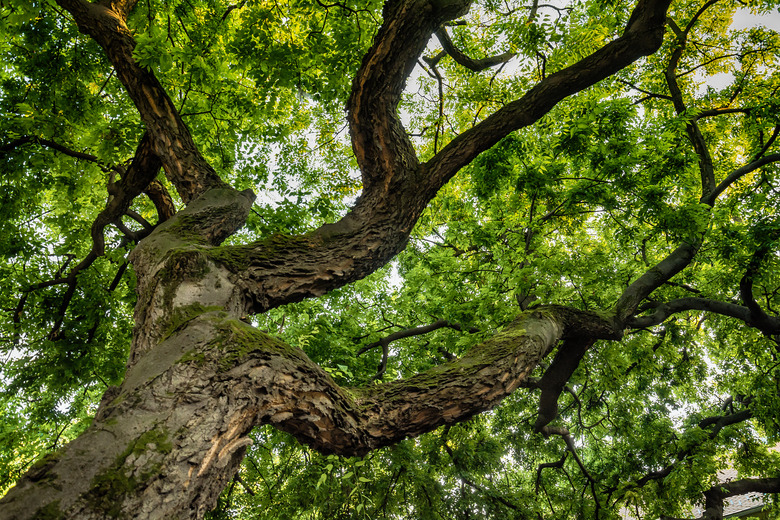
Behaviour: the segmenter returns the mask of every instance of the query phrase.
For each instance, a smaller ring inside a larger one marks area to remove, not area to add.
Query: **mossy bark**
[[[659,47],[668,0],[640,0],[625,33],[589,57],[544,79],[538,86],[456,138],[426,164],[421,164],[395,110],[403,85],[432,33],[443,23],[466,12],[471,1],[400,0],[387,3],[381,27],[354,80],[347,113],[355,154],[363,176],[364,192],[348,215],[303,237],[276,236],[248,246],[219,246],[246,220],[254,195],[229,189],[200,154],[184,122],[152,71],[141,69],[132,57],[135,40],[124,22],[135,1],[94,3],[83,0],[57,0],[73,17],[80,29],[101,44],[146,125],[151,148],[188,207],[159,226],[130,256],[138,278],[135,323],[126,376],[121,385],[106,392],[91,428],[52,457],[32,469],[0,502],[0,519],[63,518],[199,518],[212,506],[241,461],[253,426],[270,423],[323,452],[357,455],[466,418],[490,408],[523,384],[538,362],[565,337],[619,338],[621,324],[613,318],[553,307],[526,312],[495,337],[472,349],[466,356],[406,380],[359,389],[343,389],[301,351],[257,331],[240,320],[242,316],[322,294],[372,273],[404,248],[414,224],[440,188],[464,165],[510,132],[534,122],[558,102]]]

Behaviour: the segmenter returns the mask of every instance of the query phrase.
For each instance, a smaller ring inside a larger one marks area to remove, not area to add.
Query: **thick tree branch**
[[[624,321],[636,312],[641,302],[655,290],[689,265],[701,245],[702,239],[700,236],[696,242],[684,242],[673,251],[664,259],[643,274],[626,288],[615,305],[615,312],[618,320]]]
[[[666,13],[669,4],[669,0],[640,0],[635,8],[631,19],[623,35],[575,64],[547,77],[530,90],[521,98],[508,104],[475,126],[455,138],[440,152],[423,166],[428,190],[436,190],[462,167],[483,151],[491,147],[510,132],[534,123],[561,100],[594,84],[609,76],[643,56],[651,54],[657,50],[663,40],[663,30]]]
[[[586,351],[596,342],[588,337],[580,337],[562,342],[552,363],[538,382],[537,387],[542,390],[539,403],[538,416],[533,429],[538,432],[544,432],[547,425],[557,417],[558,407],[558,400],[566,384],[573,374]]]
[[[520,99],[504,107],[476,126],[457,137],[424,166],[420,165],[396,111],[404,83],[431,35],[444,21],[464,13],[469,3],[461,0],[431,8],[422,0],[390,2],[384,14],[384,22],[353,83],[353,90],[348,102],[348,117],[355,154],[363,175],[364,191],[351,211],[340,222],[325,225],[314,233],[301,237],[274,237],[258,243],[215,250],[209,253],[214,261],[230,268],[248,295],[246,313],[257,313],[282,304],[321,294],[361,278],[381,266],[404,248],[412,228],[423,210],[438,191],[459,169],[513,130],[531,124],[551,109],[560,100],[598,82],[643,56],[655,51],[661,43],[668,0],[640,0],[635,9],[635,15],[624,35],[576,64],[546,78]]]
[[[81,0],[57,0],[58,4],[72,14],[80,30],[89,35],[103,48],[116,71],[119,79],[137,108],[149,135],[153,150],[161,162],[168,177],[177,189],[183,201],[187,203],[201,195],[211,187],[223,187],[226,185],[201,155],[194,143],[190,133],[167,94],[151,70],[141,68],[132,56],[136,43],[125,22],[126,14],[135,2],[119,0],[106,2],[110,7]],[[114,11],[111,7],[116,7],[120,12]]]
[[[270,424],[323,452],[355,456],[464,419],[491,408],[516,389],[564,334],[574,314],[560,314],[554,309],[526,312],[491,339],[472,349],[464,357],[404,380],[349,390],[337,386],[328,374],[301,351],[264,334],[223,311],[202,307],[178,318],[176,328],[157,346],[155,356],[145,356],[130,366],[121,387],[106,394],[92,428],[26,477],[3,498],[3,511],[13,518],[30,505],[28,494],[34,493],[33,509],[55,502],[66,517],[100,518],[93,498],[101,492],[95,484],[106,471],[130,474],[135,466],[152,465],[156,470],[143,472],[143,485],[151,489],[162,485],[176,488],[176,501],[163,500],[167,495],[125,494],[122,503],[109,505],[129,514],[143,506],[165,518],[193,518],[212,506],[221,488],[234,476],[249,441],[247,435],[255,425]],[[152,461],[127,455],[125,442],[117,442],[117,437],[145,445],[162,432],[178,449],[149,451]],[[45,473],[73,475],[76,467],[82,468],[67,492],[60,487],[37,484]],[[170,411],[136,406],[139,399],[143,402],[161,401]],[[100,448],[100,460],[92,458],[95,449]]]

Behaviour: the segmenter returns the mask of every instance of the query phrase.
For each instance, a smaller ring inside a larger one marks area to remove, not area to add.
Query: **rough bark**
[[[184,123],[152,72],[139,67],[131,56],[135,43],[124,21],[134,1],[57,0],[74,17],[80,29],[101,44],[147,127],[150,165],[158,160],[188,207],[163,223],[130,256],[138,278],[135,327],[126,377],[120,387],[108,390],[88,431],[60,451],[42,460],[1,500],[0,518],[198,518],[213,505],[224,484],[235,474],[249,440],[247,434],[256,425],[271,424],[323,452],[357,455],[486,411],[524,383],[531,370],[562,340],[582,344],[621,337],[621,322],[613,317],[553,307],[526,312],[494,337],[458,359],[403,381],[357,389],[342,389],[301,351],[263,334],[239,320],[244,315],[321,294],[367,275],[402,250],[417,219],[438,190],[465,164],[513,130],[533,123],[562,99],[589,86],[659,47],[668,0],[640,0],[623,36],[578,63],[547,78],[528,93],[451,142],[428,163],[421,165],[395,111],[405,81],[433,32],[444,23],[468,11],[469,0],[396,0],[386,4],[383,24],[354,81],[347,111],[354,151],[363,174],[364,192],[350,213],[340,221],[299,237],[276,236],[243,247],[218,245],[245,222],[254,195],[227,187],[200,155]]]

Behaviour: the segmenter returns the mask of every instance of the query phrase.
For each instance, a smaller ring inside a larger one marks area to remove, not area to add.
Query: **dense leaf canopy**
[[[494,335],[522,311],[555,305],[619,316],[625,336],[586,345],[575,371],[562,381],[555,420],[541,420],[540,399],[553,355],[542,362],[526,383],[494,409],[358,458],[319,453],[271,426],[256,428],[240,471],[224,491],[210,518],[618,518],[628,510],[637,517],[692,517],[725,468],[734,468],[743,479],[780,477],[780,390],[780,69],[780,33],[763,26],[779,16],[774,1],[678,0],[671,4],[660,50],[557,104],[535,124],[510,133],[455,174],[421,214],[405,249],[389,263],[352,284],[245,318],[256,326],[301,349],[345,388],[406,378],[447,362]],[[118,219],[100,220],[147,127],[101,45],[80,31],[71,13],[52,0],[4,0],[0,8],[0,492],[6,492],[36,460],[87,429],[104,391],[124,378],[133,329],[136,280],[127,253],[185,203],[171,180],[161,173]],[[304,233],[345,216],[364,186],[344,113],[356,74],[386,14],[378,1],[262,0],[143,0],[128,15],[136,62],[159,79],[207,162],[232,186],[259,194],[244,227],[227,240],[229,245]],[[482,0],[464,16],[441,26],[410,73],[398,110],[421,162],[433,157],[455,138],[543,81],[623,34],[635,5],[621,0],[587,0],[551,4]],[[671,258],[683,263],[636,303],[628,289],[662,269]]]

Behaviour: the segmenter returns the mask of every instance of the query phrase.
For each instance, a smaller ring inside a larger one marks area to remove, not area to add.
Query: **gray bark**
[[[622,324],[613,317],[549,306],[524,313],[501,332],[460,358],[409,379],[360,389],[342,389],[301,351],[254,329],[240,320],[242,316],[321,294],[368,275],[402,250],[417,219],[438,190],[464,165],[513,130],[533,123],[563,98],[590,86],[660,46],[668,0],[640,0],[623,36],[578,63],[547,78],[527,94],[451,142],[429,162],[421,166],[395,111],[406,78],[432,33],[445,22],[466,12],[470,1],[401,0],[388,2],[382,26],[354,81],[347,114],[355,153],[364,176],[364,193],[346,218],[300,237],[275,236],[247,246],[220,246],[246,219],[254,195],[227,188],[198,152],[186,127],[154,75],[139,68],[132,58],[134,41],[124,22],[134,2],[117,0],[94,4],[81,0],[57,0],[73,16],[81,30],[94,38],[105,50],[147,127],[150,148],[189,207],[164,223],[138,245],[131,257],[138,279],[134,334],[125,381],[105,394],[91,428],[67,446],[42,460],[0,501],[0,519],[55,518],[199,518],[210,508],[241,462],[251,428],[268,423],[323,452],[355,456],[488,410],[524,383],[533,368],[563,340],[616,339],[622,335]]]

